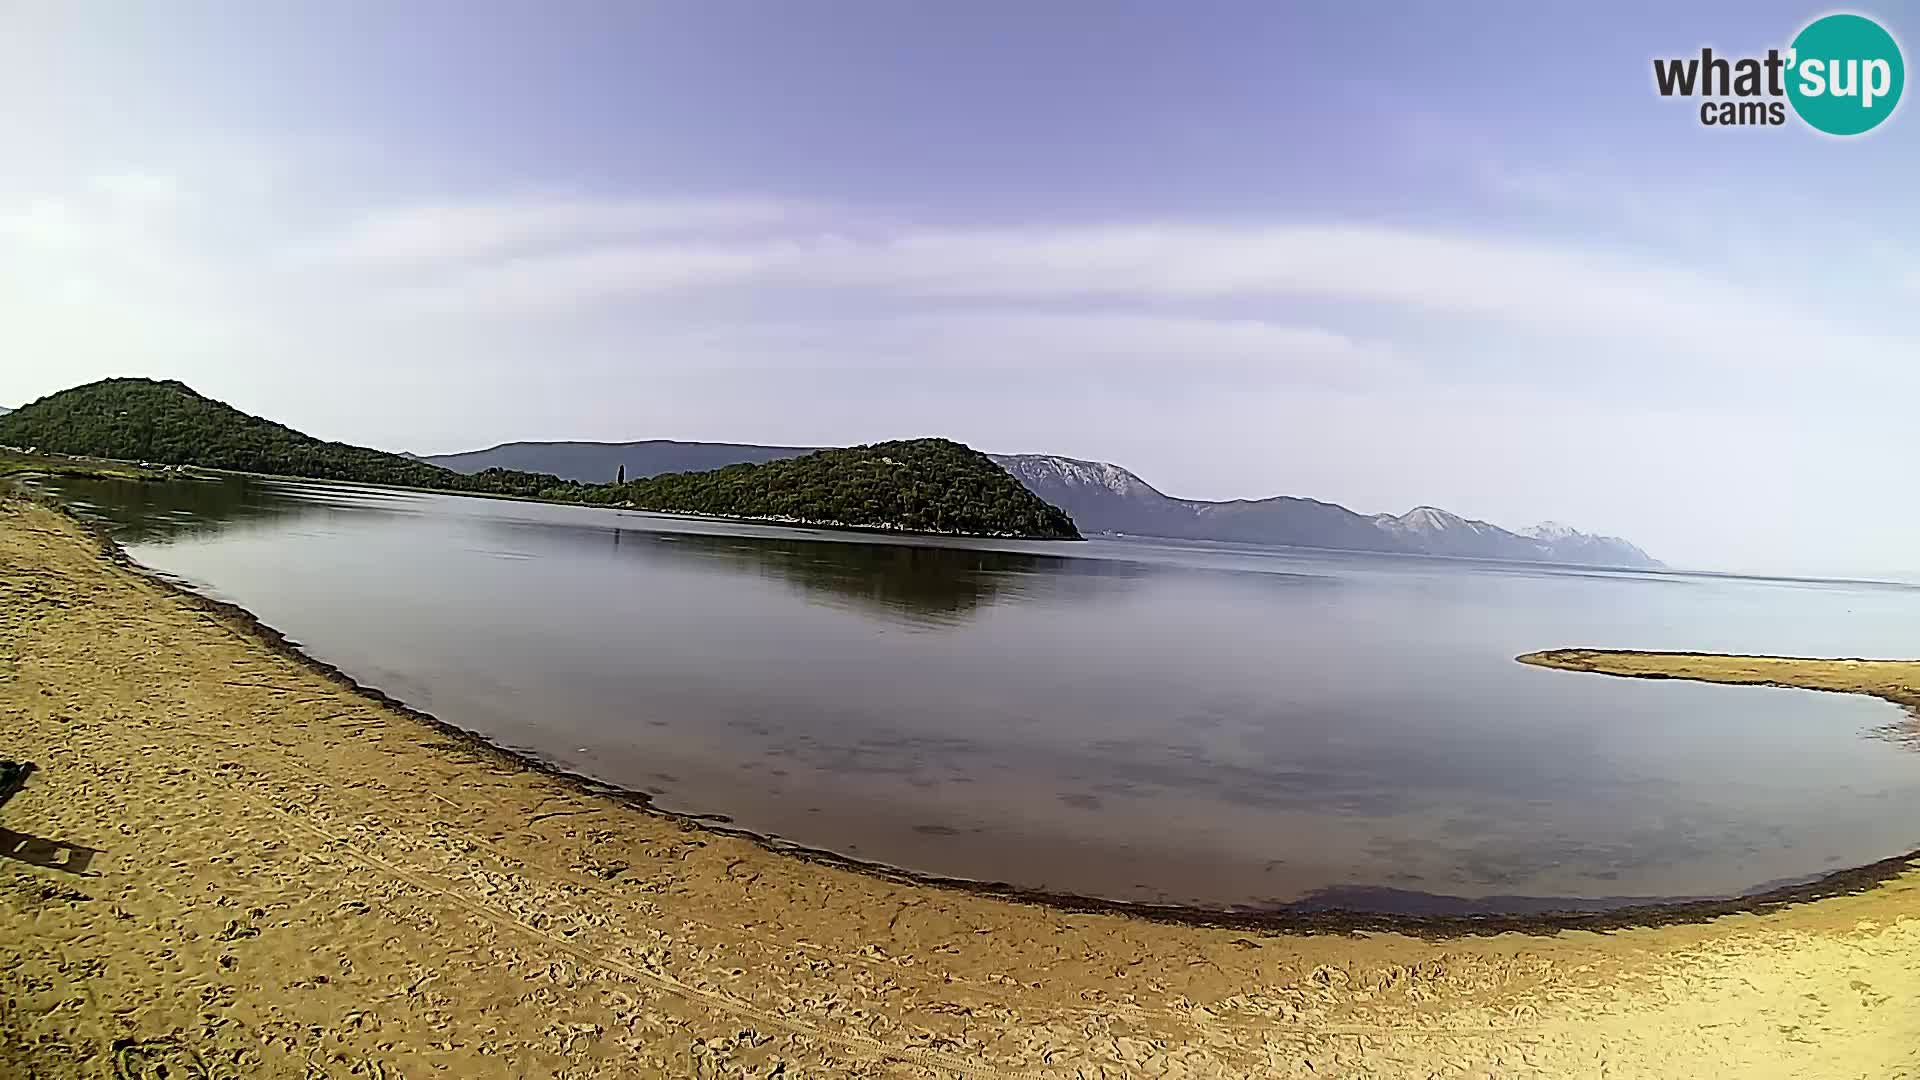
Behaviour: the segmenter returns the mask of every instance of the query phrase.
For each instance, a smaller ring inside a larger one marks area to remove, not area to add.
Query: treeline
[[[559,478],[498,470],[470,477],[399,455],[319,439],[198,395],[183,384],[142,379],[112,379],[62,392],[0,417],[0,442],[86,456],[374,484],[534,496],[567,485]]]
[[[921,532],[1078,539],[1079,534],[1068,515],[1037,497],[985,455],[953,441],[928,438],[821,451],[796,458],[730,466],[706,472],[672,474],[584,489],[584,501],[630,505],[637,508],[741,517],[784,519]]]
[[[820,452],[792,459],[606,484],[584,484],[547,474],[497,468],[467,475],[400,455],[316,438],[204,397],[178,381],[111,379],[60,392],[0,417],[0,443],[76,455],[316,479],[737,517],[753,517],[926,532],[1078,539],[1078,533],[1068,515],[1038,498],[984,455],[949,440],[923,439]]]

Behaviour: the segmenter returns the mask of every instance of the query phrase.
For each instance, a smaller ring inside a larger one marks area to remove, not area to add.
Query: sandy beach
[[[304,661],[240,613],[193,598],[128,566],[61,512],[16,498],[0,503],[0,755],[38,768],[0,813],[0,1075],[8,1077],[513,1077],[738,1076],[1821,1077],[1920,1078],[1920,869],[1893,863],[1822,898],[1715,917],[1681,912],[1672,925],[1463,933],[1442,926],[1284,933],[1257,926],[1190,925],[1020,901],[809,860],[689,824],[471,742]],[[1523,658],[1570,673],[1690,678],[1876,694],[1908,707],[1920,704],[1920,663],[1565,652]]]

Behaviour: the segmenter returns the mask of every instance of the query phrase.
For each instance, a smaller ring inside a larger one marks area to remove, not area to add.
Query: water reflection
[[[931,626],[959,624],[994,603],[1044,593],[1086,596],[1140,579],[1144,568],[1126,561],[1077,559],[1036,553],[891,540],[778,538],[728,534],[725,523],[622,514],[622,519],[651,527],[631,528],[599,524],[614,512],[499,503],[474,518],[474,525],[499,541],[484,550],[496,557],[524,559],[527,533],[539,532],[536,546],[544,550],[606,549],[622,557],[689,563],[721,572],[746,573],[787,585],[818,601]],[[72,478],[34,481],[36,486],[105,523],[123,543],[167,543],[268,526],[293,526],[342,514],[418,515],[420,495],[347,486],[297,485],[251,477],[224,477],[156,483]],[[663,525],[689,531],[659,531]]]
[[[691,560],[776,581],[824,603],[891,616],[912,623],[954,626],[997,602],[1029,599],[1037,592],[1051,595],[1063,592],[1085,595],[1136,580],[1144,573],[1137,565],[1122,562],[1065,558],[1030,553],[892,543],[751,539],[696,533],[627,533],[614,531],[616,545],[625,537],[626,551],[643,550],[648,558]]]
[[[1101,541],[1066,546],[833,533],[594,509],[238,478],[162,485],[70,480],[43,484],[112,525],[137,560],[247,607],[327,661],[441,718],[574,771],[654,794],[662,805],[847,854],[935,873],[1124,899],[1258,906],[1472,904],[1515,910],[1577,896],[1603,907],[1646,896],[1726,895],[1920,846],[1903,809],[1920,797],[1910,732],[1883,703],[1839,695],[1609,679],[1523,667],[1512,656],[1541,646],[1586,645],[1845,655],[1902,653],[1920,608],[1915,591],[1244,548]]]
[[[176,478],[161,482],[65,477],[46,478],[30,477],[24,481],[30,489],[55,496],[85,517],[107,526],[122,543],[168,542],[177,539],[209,536],[251,523],[268,523],[278,518],[318,515],[325,512],[322,506],[298,498],[265,482],[249,478]]]

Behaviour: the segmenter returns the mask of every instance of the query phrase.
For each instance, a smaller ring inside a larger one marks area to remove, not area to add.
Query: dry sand
[[[34,760],[41,769],[0,812],[8,856],[0,859],[0,1077],[1063,1076],[1920,1078],[1920,873],[1910,871],[1858,894],[1665,928],[1424,938],[1390,933],[1276,934],[1065,911],[818,864],[657,815],[467,743],[281,652],[251,623],[117,564],[61,513],[17,500],[0,504],[0,757]],[[1843,668],[1822,662],[1745,661],[1768,681],[1871,691],[1920,684],[1920,664]],[[1731,676],[1702,658],[1635,658],[1632,673]],[[1561,666],[1614,670],[1605,656],[1581,653]]]

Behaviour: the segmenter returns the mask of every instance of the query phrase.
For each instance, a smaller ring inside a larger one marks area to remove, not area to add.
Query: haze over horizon
[[[320,437],[432,455],[520,440],[689,440],[829,446],[937,434],[995,453],[1038,452],[1112,462],[1181,498],[1310,496],[1373,514],[1428,504],[1516,529],[1546,519],[1626,537],[1674,566],[1847,576],[1920,576],[1920,511],[1903,498],[1920,384],[1920,213],[1910,195],[1920,138],[1910,106],[1869,137],[1838,141],[1799,126],[1717,132],[1652,90],[1649,59],[1699,50],[1764,54],[1826,8],[1771,3],[1559,9],[1412,10],[1396,17],[1231,3],[1162,10],[1085,5],[767,5],[721,1],[640,8],[351,4],[278,8],[207,2],[169,10],[89,3],[0,10],[0,406],[115,374],[165,378]],[[1907,42],[1920,39],[1911,17],[1871,11]]]

